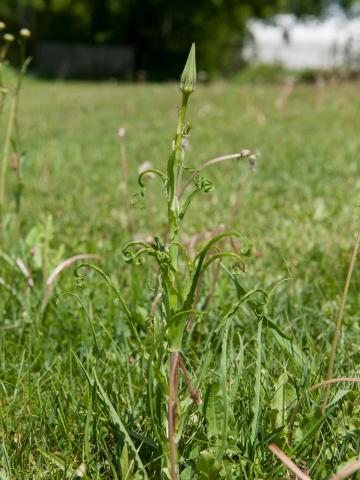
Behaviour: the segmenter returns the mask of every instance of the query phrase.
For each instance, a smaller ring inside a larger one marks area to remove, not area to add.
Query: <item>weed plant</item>
[[[57,251],[53,251],[51,244],[54,237],[54,228],[52,216],[48,215],[41,219],[26,232],[22,227],[21,202],[24,186],[24,177],[23,172],[27,153],[23,150],[19,118],[19,104],[23,83],[31,58],[26,56],[26,47],[31,34],[30,30],[22,28],[17,37],[9,33],[4,33],[1,38],[0,51],[0,121],[4,129],[4,135],[1,146],[0,181],[0,258],[7,268],[1,272],[0,281],[2,288],[7,290],[12,296],[12,300],[24,308],[25,317],[23,326],[30,321],[40,321],[58,276],[64,269],[81,260],[99,257],[96,255],[80,254],[64,260],[62,245]],[[14,44],[18,50],[19,64],[18,69],[12,68],[8,56]],[[10,201],[9,187],[12,187],[13,205]],[[0,21],[0,31],[5,30],[6,25]],[[10,176],[10,166],[14,176]]]
[[[213,184],[199,173],[206,167],[226,160],[249,158],[252,165],[256,157],[248,150],[243,150],[237,154],[220,157],[208,162],[193,172],[189,180],[182,186],[183,174],[192,169],[185,162],[185,145],[191,129],[186,117],[189,99],[195,88],[196,76],[195,44],[193,45],[181,77],[180,88],[182,95],[177,128],[167,166],[166,173],[150,167],[140,173],[138,181],[141,191],[137,196],[145,198],[145,178],[150,175],[157,176],[163,185],[167,208],[166,236],[163,240],[157,235],[152,242],[132,241],[124,245],[123,254],[126,263],[141,263],[144,256],[154,257],[159,271],[160,302],[158,311],[150,318],[152,334],[151,349],[145,346],[135,325],[129,308],[124,298],[117,292],[118,297],[126,313],[132,333],[137,341],[139,350],[147,361],[146,369],[148,373],[147,398],[148,410],[159,447],[160,458],[155,475],[164,475],[174,480],[179,477],[177,445],[182,441],[182,435],[192,408],[198,409],[203,404],[198,386],[193,384],[183,356],[183,337],[189,324],[201,323],[207,316],[207,310],[198,307],[197,294],[202,278],[211,265],[227,258],[236,263],[227,273],[237,286],[240,300],[228,310],[213,332],[217,336],[229,329],[231,319],[243,303],[249,301],[256,315],[262,322],[262,310],[265,303],[266,293],[258,289],[246,293],[236,279],[236,269],[245,270],[244,258],[250,255],[252,246],[235,231],[223,231],[216,235],[210,235],[210,240],[192,257],[187,245],[180,239],[181,225],[196,194],[211,192]],[[207,452],[211,456],[205,461],[216,462],[216,467],[202,467],[215,471],[222,468],[228,440],[228,423],[229,409],[226,382],[226,356],[227,340],[223,346],[221,395],[224,417],[218,439],[220,443],[217,452]],[[183,375],[193,407],[189,404],[177,422],[179,373]],[[239,238],[242,244],[238,249],[233,241],[234,251],[223,251],[217,246],[227,238]],[[139,469],[146,475],[146,470],[132,441],[128,446],[137,460]],[[108,405],[108,401],[95,373],[90,386],[97,385],[102,400]],[[112,285],[107,276],[96,267],[92,267],[97,271]],[[256,295],[260,296],[261,302],[250,301]],[[87,265],[77,267],[78,276],[81,269]],[[253,437],[257,427],[253,425]]]
[[[18,38],[9,33],[2,34],[2,43],[0,46],[0,119],[2,121],[2,116],[6,115],[6,125],[1,156],[0,185],[0,219],[1,231],[3,231],[6,211],[6,186],[9,162],[12,155],[12,167],[16,177],[16,185],[14,190],[15,208],[16,214],[20,212],[21,195],[23,187],[22,174],[22,165],[24,161],[24,155],[21,150],[20,141],[20,135],[18,121],[18,107],[20,94],[24,77],[31,59],[26,57],[26,43],[31,34],[28,29],[22,29],[19,34]],[[11,44],[15,42],[18,44],[20,55],[20,67],[13,84],[7,85],[4,79],[4,75],[9,67],[7,58]],[[1,29],[5,29],[5,24],[1,21]]]

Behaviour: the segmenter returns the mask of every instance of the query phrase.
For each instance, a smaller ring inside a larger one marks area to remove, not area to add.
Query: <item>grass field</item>
[[[86,479],[140,479],[142,463],[149,478],[166,478],[166,394],[166,345],[156,344],[158,322],[150,310],[158,288],[157,271],[150,258],[141,266],[125,264],[121,247],[133,238],[163,235],[167,212],[159,180],[149,180],[143,208],[133,208],[133,234],[126,228],[127,210],[124,200],[118,129],[125,127],[131,193],[138,192],[137,169],[144,161],[164,170],[176,125],[178,96],[177,85],[128,85],[80,83],[52,83],[30,80],[25,84],[21,102],[21,129],[26,158],[23,171],[24,189],[20,219],[9,208],[0,257],[0,276],[7,285],[0,285],[0,479],[85,478],[79,465],[86,465]],[[275,441],[312,479],[325,479],[360,454],[359,390],[356,384],[340,383],[334,385],[325,415],[320,410],[325,388],[308,392],[311,386],[325,380],[334,326],[359,221],[360,179],[360,92],[358,84],[315,86],[298,85],[281,110],[275,106],[283,87],[219,82],[198,88],[190,101],[189,118],[193,126],[185,164],[194,167],[213,157],[247,148],[258,153],[256,166],[232,218],[233,203],[248,171],[247,161],[221,163],[205,171],[216,189],[194,199],[192,214],[184,221],[184,241],[197,233],[216,229],[222,224],[239,231],[254,244],[254,255],[246,259],[246,272],[236,276],[246,292],[258,288],[272,293],[267,306],[267,316],[278,330],[261,321],[245,303],[225,327],[221,319],[238,299],[233,277],[220,268],[216,290],[204,316],[189,323],[184,340],[183,356],[194,383],[200,388],[203,404],[194,406],[181,379],[178,409],[180,479],[273,479],[290,478],[281,463],[266,447]],[[62,260],[79,253],[96,253],[102,257],[97,263],[124,295],[146,351],[140,352],[117,298],[96,271],[78,279],[72,266],[61,273],[43,314],[40,309],[47,276]],[[359,377],[359,325],[360,269],[355,267],[335,362],[335,377]],[[202,282],[197,308],[202,308],[213,284],[210,270]],[[19,257],[32,271],[34,286],[30,288],[15,262]],[[292,432],[291,417],[298,399],[300,403]],[[9,170],[9,200],[13,183]],[[61,296],[68,291],[78,296]]]

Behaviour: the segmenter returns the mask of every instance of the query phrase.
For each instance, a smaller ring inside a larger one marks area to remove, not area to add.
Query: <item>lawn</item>
[[[153,168],[165,170],[176,124],[179,95],[176,84],[54,83],[29,79],[22,93],[20,113],[22,144],[26,154],[23,170],[24,188],[20,215],[16,218],[10,206],[0,257],[0,275],[8,286],[0,285],[0,479],[76,478],[85,464],[88,479],[142,479],[141,464],[151,479],[166,475],[166,431],[167,361],[166,344],[158,344],[159,314],[151,310],[158,288],[157,269],[150,258],[140,265],[127,265],[121,249],[127,241],[165,234],[166,204],[159,179],[147,179],[145,198],[135,197],[132,232],[127,228],[128,208],[124,199],[124,181],[118,129],[124,126],[130,193],[138,193],[137,172],[141,163],[150,162]],[[289,478],[278,459],[267,448],[274,441],[313,479],[325,479],[360,453],[359,387],[343,382],[334,385],[325,415],[320,410],[325,388],[308,392],[309,388],[325,379],[336,317],[359,222],[360,178],[360,95],[359,84],[297,85],[281,109],[275,106],[284,86],[219,82],[199,86],[190,100],[189,113],[192,128],[185,166],[194,167],[211,158],[248,148],[257,153],[256,165],[237,204],[233,207],[248,171],[247,160],[226,161],[203,171],[216,188],[195,198],[190,214],[183,223],[183,240],[188,242],[194,234],[218,229],[222,225],[241,232],[253,245],[253,255],[246,259],[246,271],[234,275],[229,261],[224,260],[211,295],[214,278],[211,268],[203,278],[196,308],[208,313],[189,322],[184,339],[183,358],[204,402],[193,406],[184,381],[180,382],[178,411],[180,479],[230,478],[267,479]],[[335,377],[359,377],[359,337],[360,269],[354,268],[335,364]],[[63,259],[82,253],[98,254],[101,258],[95,262],[125,297],[146,351],[139,350],[118,298],[95,270],[76,278],[73,266],[62,272],[42,313],[40,307],[47,277]],[[244,304],[225,326],[226,312],[238,301],[239,285],[246,291],[261,289],[271,294],[264,318],[249,306]],[[14,264],[19,257],[32,270],[33,288]],[[14,183],[9,170],[9,200]],[[291,417],[299,398],[300,402],[291,428]]]

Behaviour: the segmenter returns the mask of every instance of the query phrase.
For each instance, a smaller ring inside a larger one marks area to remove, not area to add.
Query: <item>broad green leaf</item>
[[[193,470],[191,466],[187,466],[181,473],[180,476],[180,480],[191,480],[193,477]]]
[[[319,407],[313,412],[312,419],[308,422],[308,427],[303,433],[302,437],[298,443],[294,447],[292,450],[292,453],[300,453],[309,443],[310,439],[314,437],[321,427],[327,418],[332,414],[334,407],[329,409],[324,415],[321,415]]]
[[[127,443],[125,442],[121,452],[120,458],[121,478],[126,479],[129,473],[129,461],[128,452]]]
[[[279,333],[279,330],[270,327],[271,331],[279,345],[289,356],[296,364],[298,368],[305,369],[303,368],[309,369],[309,364],[308,360],[306,356],[298,345],[297,345],[291,340],[285,336]]]
[[[223,406],[222,393],[218,384],[212,384],[209,391],[207,405],[205,414],[207,421],[207,433],[208,441],[214,443],[219,444],[221,439],[222,434],[223,418]]]
[[[351,391],[348,389],[344,389],[339,391],[328,405],[328,408],[336,404],[337,403]]]
[[[218,480],[225,477],[225,472],[224,468],[220,462],[216,460],[216,457],[210,452],[205,450],[200,453],[199,460],[197,466],[197,470],[199,474],[199,480]]]
[[[276,413],[275,425],[277,429],[284,425],[287,413],[287,410],[292,403],[296,400],[296,393],[293,387],[289,384],[288,379],[286,372],[283,372],[280,376],[275,384],[275,391],[274,396],[272,402],[272,407]]]

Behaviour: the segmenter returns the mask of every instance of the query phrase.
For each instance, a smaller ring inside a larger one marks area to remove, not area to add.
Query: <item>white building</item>
[[[244,50],[244,57],[252,63],[268,64],[279,63],[288,68],[297,69],[307,68],[322,69],[350,65],[360,68],[360,17],[348,18],[339,12],[321,20],[313,19],[300,21],[291,15],[278,15],[269,23],[258,21],[251,21],[248,26],[252,39]]]

